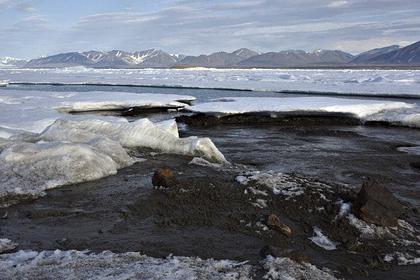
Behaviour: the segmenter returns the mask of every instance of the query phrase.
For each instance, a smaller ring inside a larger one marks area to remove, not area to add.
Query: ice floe
[[[305,69],[207,69],[203,68],[185,69],[92,69],[81,67],[71,67],[59,69],[0,69],[0,79],[9,80],[13,82],[53,83],[76,84],[115,84],[192,87],[242,89],[249,90],[270,91],[315,92],[345,94],[371,95],[410,96],[420,97],[420,70],[374,70]]]
[[[420,108],[414,104],[405,102],[377,100],[324,97],[297,97],[275,98],[237,97],[230,97],[227,102],[226,99],[203,103],[188,107],[188,109],[194,112],[210,114],[218,116],[233,114],[258,113],[270,113],[270,116],[274,118],[279,114],[303,114],[307,115],[332,114],[343,114],[355,117],[363,121],[380,121],[392,123],[398,125],[420,127]]]

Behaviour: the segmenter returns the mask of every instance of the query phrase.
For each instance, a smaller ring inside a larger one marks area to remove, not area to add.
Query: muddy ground
[[[397,151],[397,147],[414,145],[412,140],[400,138],[401,129],[384,127],[362,128],[359,123],[314,123],[305,126],[298,122],[290,122],[286,125],[264,123],[253,125],[227,123],[196,127],[193,123],[182,129],[182,136],[199,135],[210,137],[235,166],[218,168],[189,164],[191,157],[157,154],[146,151],[136,151],[137,155],[148,159],[120,171],[117,175],[99,180],[50,190],[45,197],[0,210],[0,217],[7,212],[7,218],[0,220],[0,235],[19,243],[18,249],[49,250],[57,249],[70,249],[99,251],[110,250],[115,252],[138,251],[151,256],[164,257],[170,254],[206,258],[247,260],[256,265],[268,253],[306,261],[332,270],[339,276],[348,279],[418,279],[419,265],[399,266],[394,262],[388,263],[383,260],[384,255],[396,249],[387,238],[361,239],[359,231],[343,218],[337,218],[340,208],[338,201],[352,202],[363,181],[374,178],[394,192],[406,206],[404,218],[415,226],[420,227],[418,209],[420,172],[414,163],[420,162],[420,156]],[[290,173],[290,177],[308,190],[296,199],[275,195],[259,185],[242,185],[235,181],[236,176],[248,170],[272,170]],[[178,182],[167,189],[155,189],[150,180],[155,170],[164,166],[173,169]],[[332,239],[340,243],[336,250],[328,251],[309,241],[315,225]],[[288,237],[270,228],[265,228],[267,216],[274,213],[293,230],[292,236]],[[254,204],[259,198],[266,201],[266,207],[260,208]],[[267,195],[249,192],[249,187],[266,192]],[[327,182],[329,187],[320,189],[318,181]],[[384,140],[389,134],[396,135],[392,141]],[[407,135],[416,134],[411,129]]]

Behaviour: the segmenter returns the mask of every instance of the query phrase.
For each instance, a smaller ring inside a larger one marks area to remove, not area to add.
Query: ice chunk
[[[3,239],[0,239],[0,254],[10,251],[14,249],[18,246],[18,244],[8,239],[4,238],[1,238]]]
[[[73,121],[59,120],[48,128],[40,135],[40,139],[47,141],[65,141],[69,139],[74,139],[71,141],[90,141],[91,139],[99,136],[108,138],[118,142],[123,146],[131,148],[144,147],[170,153],[196,156],[201,157],[214,162],[226,162],[226,160],[221,152],[215,146],[210,139],[193,137],[183,138],[179,138],[172,125],[168,128],[168,121],[161,125],[156,125],[147,119],[141,119],[134,122],[117,123],[98,120]]]
[[[309,238],[310,240],[320,247],[325,249],[326,250],[335,250],[337,245],[339,244],[339,243],[332,241],[325,235],[322,232],[318,227],[313,227],[313,229],[315,236]]]
[[[99,139],[91,145],[59,142],[33,143],[20,143],[12,145],[1,152],[0,157],[0,170],[2,174],[0,181],[0,197],[16,194],[37,196],[42,195],[44,190],[63,185],[93,180],[108,176],[116,173],[118,169],[133,163],[133,161],[122,147],[108,141],[109,146],[109,150],[101,151],[96,148],[106,144]]]

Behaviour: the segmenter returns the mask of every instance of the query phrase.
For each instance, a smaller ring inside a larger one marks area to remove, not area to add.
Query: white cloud
[[[327,7],[332,8],[337,8],[344,7],[349,5],[349,2],[345,0],[337,0],[339,1],[334,1],[329,3],[327,6]]]

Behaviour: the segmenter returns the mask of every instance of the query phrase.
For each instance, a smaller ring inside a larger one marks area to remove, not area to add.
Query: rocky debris
[[[152,178],[152,182],[153,186],[158,187],[165,187],[165,188],[173,186],[177,184],[177,181],[172,170],[168,168],[164,167],[165,168],[160,168],[156,170]]]
[[[288,237],[290,237],[292,234],[292,229],[287,225],[283,223],[281,223],[280,219],[277,215],[273,214],[272,214],[268,217],[267,221],[267,225],[271,228],[280,233]]]
[[[367,222],[382,226],[398,226],[398,219],[401,215],[403,211],[403,206],[393,195],[389,190],[374,181],[365,182],[357,196],[355,203],[357,214],[361,219]]]

